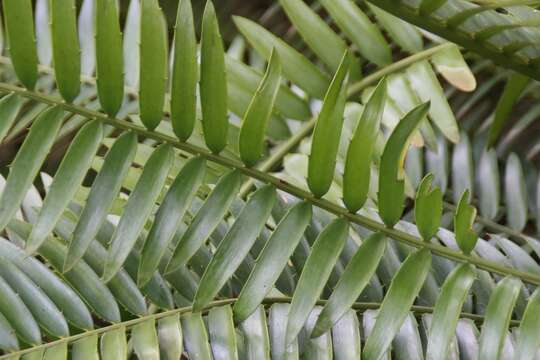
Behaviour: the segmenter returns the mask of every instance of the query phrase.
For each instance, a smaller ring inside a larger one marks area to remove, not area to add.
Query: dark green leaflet
[[[141,12],[140,65],[140,75],[139,97],[140,115],[142,123],[150,130],[156,129],[162,118],[167,79],[168,45],[168,41],[166,29],[166,22],[157,0],[141,0]]]
[[[202,22],[200,92],[203,119],[202,120],[204,136],[206,144],[211,151],[215,153],[221,152],[225,147],[227,143],[228,125],[229,125],[227,113],[227,87],[223,46],[218,23],[214,7],[211,1],[207,1]]]
[[[23,104],[23,99],[16,94],[10,94],[3,97],[0,101],[0,142],[2,141],[12,126]]]
[[[35,40],[33,17],[32,4],[32,0],[3,0],[3,7],[5,27],[9,44],[9,50],[13,65],[18,78],[29,90],[33,89],[38,77],[38,68],[37,70],[38,61]]]
[[[115,0],[97,0],[95,5],[96,15],[95,37],[96,49],[96,64],[98,96],[102,107],[106,113],[113,117],[116,115],[123,101],[124,89],[123,55],[122,36],[120,29],[118,9],[118,2]]]
[[[197,54],[197,46],[191,2],[191,0],[180,0],[176,20],[174,40],[174,57],[172,73],[171,102],[171,122],[176,136],[182,141],[186,141],[192,133],[195,125],[196,117],[196,91],[198,75]]]
[[[462,195],[456,209],[454,217],[454,228],[456,241],[461,250],[466,254],[469,254],[474,248],[478,239],[477,234],[473,231],[473,226],[476,215],[476,207],[469,205],[469,190],[466,190]]]
[[[81,65],[79,44],[77,30],[75,0],[50,0],[49,4],[51,31],[54,64],[56,81],[60,92],[63,98],[68,102],[72,102],[79,93],[80,87],[80,71]]]
[[[431,173],[424,177],[418,188],[415,200],[415,220],[419,231],[422,237],[426,241],[430,241],[438,230],[441,222],[442,210],[442,193],[439,187],[433,189],[431,188],[434,177]]]

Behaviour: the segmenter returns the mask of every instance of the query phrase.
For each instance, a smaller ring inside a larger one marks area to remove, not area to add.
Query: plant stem
[[[150,320],[157,320],[165,317],[192,312],[192,307],[183,307],[158,313],[151,314],[134,319],[87,331],[46,343],[3,355],[0,355],[0,360],[24,355],[33,352],[46,349],[64,343],[71,343],[89,336],[103,334],[121,328],[130,328],[140,323]],[[352,309],[358,312],[362,313],[367,310],[379,309],[382,304],[371,302],[357,302],[352,305]],[[203,309],[201,313],[205,313],[213,308],[233,304],[238,298],[230,298],[211,302],[208,306]],[[291,303],[292,297],[270,297],[263,300],[262,304],[267,305],[271,305],[277,303]],[[410,310],[417,316],[425,314],[433,313],[434,307],[420,306],[413,305]],[[461,313],[459,318],[467,318],[481,324],[484,320],[484,316],[470,313]],[[520,325],[520,320],[511,320],[510,326],[516,327]],[[316,305],[324,306],[328,300],[318,300]]]
[[[132,131],[155,141],[168,143],[179,149],[192,154],[201,156],[213,162],[229,168],[237,169],[246,175],[262,182],[273,185],[277,188],[327,211],[373,231],[380,232],[391,238],[416,248],[427,248],[433,253],[461,263],[471,263],[484,270],[505,276],[510,275],[520,278],[524,282],[540,286],[540,276],[538,275],[503,266],[498,263],[452,250],[439,244],[425,242],[421,239],[408,233],[388,227],[381,223],[365,216],[348,212],[344,207],[321,198],[316,198],[313,194],[257,169],[245,167],[241,162],[218,155],[198,146],[184,142],[162,133],[151,131],[127,121],[111,118],[102,113],[66,103],[47,95],[41,94],[12,85],[0,82],[0,91],[15,92],[22,96],[51,105],[59,106],[67,111],[79,114],[89,119],[96,119],[120,129]]]

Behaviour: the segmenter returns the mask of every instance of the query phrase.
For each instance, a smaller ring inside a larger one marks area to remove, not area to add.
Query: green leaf
[[[329,13],[339,27],[358,49],[362,56],[379,66],[384,66],[391,63],[392,57],[390,47],[376,25],[372,23],[364,13],[353,1],[347,0],[321,0],[320,2]]]
[[[214,307],[208,312],[208,329],[213,356],[214,360],[229,359],[238,359],[235,328],[233,320],[232,311],[230,305]]]
[[[36,284],[33,283],[32,280],[13,264],[4,259],[0,258],[0,276],[17,294],[28,308],[34,318],[47,333],[55,337],[64,337],[69,336],[69,330],[66,321],[61,312],[57,307]]]
[[[48,191],[34,226],[26,244],[26,252],[30,254],[36,251],[51,231],[80,186],[91,165],[91,163],[103,137],[103,127],[101,122],[94,120],[86,125],[80,130],[72,141],[56,173],[53,181]]]
[[[281,61],[284,76],[303,89],[306,93],[319,99],[323,98],[330,81],[327,75],[311,62],[302,54],[292,47],[259,25],[252,21],[241,17],[233,17],[233,20],[241,33],[245,36],[248,41],[256,50],[259,54],[268,60],[274,47]]]
[[[411,136],[419,126],[421,121],[425,116],[431,103],[427,102],[414,108],[404,116],[391,134],[386,143],[380,163],[380,170],[378,196],[378,203],[380,215],[385,224],[389,227],[393,227],[401,217],[403,210],[405,196],[404,191],[404,172],[403,165],[408,146],[410,142]]]
[[[39,344],[41,343],[41,333],[38,325],[31,313],[22,300],[17,294],[1,276],[0,279],[0,291],[2,295],[0,298],[0,311],[14,329],[19,337],[25,342],[32,345]]]
[[[62,308],[63,315],[71,325],[83,330],[88,330],[93,328],[93,321],[91,315],[84,303],[75,292],[63,281],[59,278],[46,266],[34,257],[28,257],[23,250],[8,241],[4,239],[0,238],[0,257],[4,257],[21,269],[37,286],[41,288],[50,299],[58,306]]]
[[[388,351],[393,339],[400,329],[408,314],[410,309],[414,302],[423,285],[430,268],[431,262],[431,252],[425,248],[409,255],[403,263],[394,277],[379,310],[374,327],[367,339],[366,344],[364,348],[363,357],[367,359],[378,359]]]
[[[290,20],[302,37],[313,51],[329,68],[333,72],[337,71],[342,61],[341,55],[347,50],[347,46],[343,39],[342,39],[305,3],[301,0],[281,0],[279,1]]]
[[[141,122],[150,130],[155,129],[159,124],[163,116],[163,112],[168,70],[168,38],[166,21],[157,0],[141,0],[140,35],[140,69],[139,106]]]
[[[93,334],[95,335],[90,335],[83,338],[74,342],[73,343],[71,351],[71,359],[76,360],[99,360],[98,347],[98,338],[97,334]]]
[[[157,213],[141,253],[141,261],[140,261],[137,281],[139,286],[146,285],[156,270],[172,239],[183,220],[184,215],[197,191],[203,181],[206,167],[206,163],[204,159],[200,157],[196,157],[191,159],[185,164],[168,190],[163,200]]]
[[[31,91],[34,87],[38,77],[38,60],[36,48],[33,19],[32,0],[3,0],[3,16],[7,38],[9,45],[9,53],[17,76],[23,85]]]
[[[360,325],[355,310],[349,309],[335,324],[332,328],[332,334],[334,357],[335,360],[361,359],[361,346]]]
[[[95,70],[96,60],[95,30],[96,22],[96,0],[83,0],[80,6],[79,11],[77,24],[78,30],[78,36],[80,44],[81,70],[81,75],[88,76],[92,76]]]
[[[488,146],[492,146],[496,141],[512,111],[515,103],[518,101],[526,87],[529,83],[531,79],[527,76],[517,73],[512,73],[507,82],[495,110],[495,115],[488,134]]]
[[[191,0],[181,0],[178,5],[174,37],[174,57],[172,70],[171,89],[171,121],[174,133],[182,141],[186,141],[192,133],[195,125],[197,100],[196,95],[198,75],[197,54],[197,43],[194,24]]]
[[[322,107],[317,120],[312,138],[311,151],[309,158],[308,173],[308,184],[311,191],[316,197],[321,197],[326,194],[329,189],[333,179],[336,159],[341,135],[343,120],[343,114],[346,98],[345,90],[346,88],[346,79],[349,69],[349,56],[347,52],[344,52],[341,63],[326,93]]]
[[[94,181],[91,189],[88,195],[85,206],[80,216],[72,238],[69,244],[68,254],[64,266],[64,271],[68,270],[83,256],[91,241],[95,237],[104,221],[114,201],[118,195],[120,189],[134,158],[137,147],[137,136],[131,132],[126,132],[117,139],[104,158],[104,162]]]
[[[19,96],[14,93],[4,96],[0,101],[0,142],[2,141],[12,126],[16,119],[23,104],[23,99]]]
[[[155,327],[155,322],[153,318],[151,318],[135,325],[132,330],[132,341],[135,353],[139,359],[152,360],[160,360],[159,344]]]
[[[349,227],[347,221],[340,219],[335,219],[328,225],[324,229],[318,236],[313,245],[309,256],[304,266],[293,296],[289,313],[286,334],[286,345],[291,344],[300,332],[317,301],[348,237]]]
[[[49,4],[53,57],[56,81],[61,95],[68,102],[72,102],[79,93],[80,89],[80,75],[81,63],[76,18],[76,9],[74,0],[50,0]]]
[[[540,338],[538,335],[540,332],[540,289],[537,289],[530,297],[519,327],[516,344],[516,351],[515,358],[525,360],[529,359],[531,360],[536,358],[537,350],[540,346]]]
[[[270,344],[272,359],[282,360],[298,360],[299,358],[297,341],[292,341],[294,342],[287,347],[285,342],[286,330],[286,326],[290,304],[286,303],[275,303],[270,306],[269,313],[268,326],[269,330]]]
[[[452,188],[452,192],[454,203],[459,202],[460,195],[467,189],[471,190],[471,196],[472,196],[474,180],[474,173],[473,175],[474,168],[471,145],[468,135],[465,133],[460,134],[460,142],[454,146],[452,156],[452,169],[451,174]]]
[[[125,78],[125,85],[136,89],[139,87],[140,59],[140,0],[130,0],[124,27],[123,51]]]
[[[311,338],[316,338],[329,331],[350,308],[362,292],[374,274],[385,252],[386,246],[386,237],[381,233],[375,233],[364,240],[362,244],[348,263],[331,295],[316,321]]]
[[[279,88],[280,83],[281,65],[279,57],[273,49],[270,60],[265,74],[251,101],[249,106],[244,116],[239,136],[239,151],[242,161],[248,166],[253,166],[263,156],[264,138],[270,117],[272,112]]]
[[[123,59],[122,36],[120,29],[118,9],[118,3],[114,0],[97,0],[96,4],[95,33],[95,37],[97,76],[97,89],[100,102],[103,109],[112,117],[114,117],[122,104],[124,93],[124,78]]]
[[[459,129],[455,117],[439,82],[428,61],[424,60],[415,63],[406,69],[407,75],[415,91],[421,100],[425,102],[430,101],[429,115],[432,121],[439,129],[445,137],[454,143],[459,143]]]
[[[437,187],[432,190],[432,186],[434,178],[433,174],[429,173],[423,179],[418,187],[415,200],[415,209],[414,207],[415,221],[419,232],[424,240],[428,243],[437,232],[441,224],[442,210],[442,194],[440,188]]]
[[[181,322],[184,335],[184,342],[185,350],[189,358],[193,358],[199,360],[212,360],[212,353],[208,341],[208,337],[202,317],[200,313],[186,313],[181,316]]]
[[[227,89],[225,65],[223,45],[215,10],[211,0],[207,1],[202,20],[201,53],[200,95],[203,119],[202,118],[204,136],[206,144],[211,151],[215,153],[221,152],[225,147],[227,143],[228,129],[229,125],[227,111]]]
[[[55,137],[62,122],[63,116],[63,110],[59,107],[53,107],[40,114],[38,118],[36,119],[12,163],[5,187],[0,198],[0,229],[4,229],[15,213],[19,208],[27,192],[54,142]]]
[[[102,278],[107,283],[116,273],[127,258],[153,209],[155,202],[163,187],[173,161],[174,152],[170,144],[162,144],[154,151],[144,167],[143,171],[134,189],[130,195],[121,218],[110,241],[111,245],[109,251]]]
[[[481,332],[479,342],[479,360],[498,359],[501,353],[506,336],[509,323],[512,316],[512,311],[516,302],[522,284],[518,279],[507,277],[498,283],[493,291],[484,315],[484,321]]]
[[[68,282],[95,313],[97,315],[107,321],[112,322],[120,322],[120,312],[118,306],[114,297],[110,291],[86,262],[80,261],[69,271],[61,276]],[[65,245],[50,235],[39,249],[38,253],[59,272],[62,268],[67,252]],[[7,228],[12,231],[23,240],[27,238],[31,230],[31,225],[17,220],[12,220]]]
[[[62,360],[67,359],[68,351],[68,346],[67,342],[62,342],[58,344],[51,347],[46,348],[44,353],[43,356],[43,360]]]
[[[489,219],[494,219],[498,213],[500,200],[500,183],[498,163],[497,155],[494,149],[490,149],[486,151],[483,151],[477,168],[478,193],[480,214]]]
[[[300,202],[289,210],[279,223],[259,255],[256,263],[243,287],[233,308],[234,316],[236,323],[241,322],[247,318],[259,305],[271,289],[286,266],[289,259],[302,237],[311,219],[312,211],[311,206],[305,202]]]
[[[261,304],[254,313],[239,325],[239,327],[243,336],[243,348],[240,350],[241,358],[248,360],[270,360],[270,348],[268,330],[266,322],[266,316],[264,307]]]
[[[121,326],[121,327],[108,331],[102,335],[100,342],[100,356],[102,360],[108,360],[127,359],[127,345],[126,340],[125,327]]]
[[[446,279],[443,285],[434,310],[428,337],[428,343],[426,353],[426,360],[443,358],[443,354],[447,354],[453,340],[463,304],[472,285],[475,279],[475,270],[473,266],[469,264],[462,264],[451,272]]]
[[[231,171],[221,177],[217,184],[191,222],[188,228],[178,242],[173,255],[164,273],[171,273],[176,270],[187,264],[188,261],[204,243],[222,220],[239,190],[242,178],[240,171]]]
[[[165,360],[177,360],[181,358],[183,350],[182,333],[179,314],[168,316],[158,320],[158,336],[161,358]]]
[[[518,156],[513,152],[507,159],[506,164],[504,182],[504,189],[507,221],[508,225],[513,229],[520,231],[524,229],[528,219],[527,191],[522,167]]]
[[[438,51],[431,57],[431,61],[439,73],[450,83],[461,91],[470,92],[475,90],[477,83],[473,73],[465,61],[457,45],[448,43],[450,45]],[[438,1],[427,0],[423,3],[435,3]]]
[[[275,198],[275,191],[274,187],[270,185],[266,185],[255,192],[245,205],[235,222],[221,241],[215,253],[207,267],[201,279],[199,287],[195,296],[193,307],[193,311],[199,311],[209,303],[234,273],[245,257],[256,240],[270,214]]]
[[[454,229],[456,241],[461,250],[468,255],[474,248],[478,239],[477,234],[474,232],[473,227],[476,215],[476,207],[469,205],[469,190],[466,190],[462,195],[455,212],[454,219]]]
[[[421,14],[426,15],[428,15],[434,12],[442,6],[448,1],[446,0],[422,0],[420,4],[419,10]]]
[[[377,86],[366,105],[359,120],[353,136],[348,147],[343,178],[343,200],[348,210],[353,213],[359,210],[364,204],[367,198],[370,185],[371,165],[373,152],[377,139],[386,100],[386,80],[382,79]]]

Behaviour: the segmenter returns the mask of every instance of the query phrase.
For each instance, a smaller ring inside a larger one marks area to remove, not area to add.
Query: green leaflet
[[[462,264],[451,272],[445,280],[435,307],[428,336],[428,343],[426,353],[426,360],[445,358],[443,354],[447,354],[452,340],[455,335],[456,326],[459,319],[462,307],[471,286],[475,279],[475,270],[473,266],[469,264]]]
[[[165,317],[158,320],[158,338],[161,358],[165,360],[177,360],[181,358],[183,350],[182,332],[179,315],[175,314],[170,316]]]
[[[116,198],[133,160],[137,147],[137,136],[131,132],[126,132],[117,139],[104,158],[104,162],[94,181],[91,189],[86,201],[86,204],[81,214],[69,245],[68,253],[64,267],[64,271],[69,270],[84,254],[90,243],[98,232],[110,209],[115,198]]]
[[[477,83],[473,73],[465,61],[460,51],[458,46],[452,43],[447,43],[449,45],[438,51],[431,57],[431,61],[439,73],[450,83],[455,87],[463,91],[470,92],[475,90]],[[435,3],[436,1],[429,0],[424,3]]]
[[[87,336],[77,341],[73,342],[71,349],[71,359],[76,360],[99,360],[98,347],[98,338],[97,333],[93,335]]]
[[[328,301],[321,312],[317,320],[310,338],[316,338],[329,331],[350,308],[362,292],[374,274],[386,249],[386,237],[381,233],[375,233],[364,240],[362,244],[347,265],[340,279]]]
[[[259,86],[256,91],[244,116],[239,137],[239,151],[242,161],[248,166],[253,166],[263,156],[264,137],[277,95],[280,84],[281,64],[279,58],[275,50],[272,50],[267,70]]]
[[[335,219],[328,225],[324,229],[318,236],[313,245],[309,256],[304,266],[293,296],[289,313],[286,334],[286,345],[291,344],[300,332],[322,291],[339,256],[348,236],[349,228],[347,221],[340,219]]]
[[[269,59],[272,48],[275,48],[280,58],[284,76],[303,89],[306,93],[319,99],[323,98],[330,81],[327,75],[311,62],[302,54],[292,47],[259,25],[252,21],[241,17],[233,17],[233,20],[241,33],[245,36],[248,41],[263,58]]]
[[[332,339],[334,355],[334,360],[361,359],[361,347],[360,324],[355,310],[349,309],[337,322],[332,328]]]
[[[235,329],[232,312],[230,305],[225,305],[227,306],[214,307],[208,312],[208,329],[213,356],[214,360],[238,359]]]
[[[329,13],[339,27],[358,49],[362,56],[379,66],[384,66],[392,63],[392,56],[390,48],[384,37],[376,25],[372,23],[364,13],[353,1],[347,0],[321,0],[320,2]]]
[[[110,280],[122,266],[134,246],[136,241],[146,222],[163,187],[173,161],[174,152],[170,144],[163,144],[156,149],[146,163],[137,183],[129,198],[119,222],[111,239],[109,253],[105,266],[102,278],[106,282]]]
[[[202,317],[200,313],[186,313],[181,316],[181,323],[184,335],[184,342],[185,350],[189,358],[194,358],[200,360],[212,360],[212,353],[208,341],[208,337]]]
[[[37,286],[41,288],[50,299],[58,306],[62,308],[63,315],[70,324],[77,328],[84,330],[88,330],[93,328],[93,320],[85,304],[74,291],[59,278],[44,264],[33,257],[28,257],[23,250],[6,240],[0,238],[0,258],[4,257],[21,269]]]
[[[491,146],[495,143],[512,111],[514,104],[518,101],[526,87],[532,79],[520,73],[512,73],[506,84],[503,92],[497,104],[495,111],[495,116],[489,130],[488,137],[488,146]]]
[[[80,261],[69,271],[61,276],[68,282],[95,313],[97,315],[107,321],[112,322],[118,322],[121,320],[120,315],[120,310],[114,297],[110,291],[86,262]],[[39,254],[58,271],[62,269],[67,251],[66,247],[54,237],[49,236],[39,249]],[[27,238],[31,229],[31,225],[17,220],[12,220],[7,227],[16,234],[23,240]]]
[[[225,57],[227,72],[227,78],[229,90],[233,87],[239,88],[246,92],[250,97],[255,93],[263,79],[264,74],[253,67],[235,59],[229,55]],[[286,118],[301,120],[307,120],[311,115],[311,111],[306,100],[302,98],[291,90],[288,86],[282,83],[279,87],[275,103],[274,113],[279,114]],[[230,109],[232,110],[231,99],[235,100],[229,91],[228,96]],[[278,56],[277,47],[270,50],[276,51],[276,56]],[[280,62],[281,68],[286,66]]]
[[[36,251],[52,230],[66,207],[71,200],[81,184],[89,168],[103,137],[103,127],[101,122],[95,120],[88,123],[80,130],[72,141],[64,157],[61,162],[41,208],[37,219],[33,227],[26,244],[26,252],[30,254]]]
[[[403,210],[405,195],[404,196],[403,164],[411,136],[418,127],[429,109],[430,103],[428,102],[414,108],[402,118],[391,134],[386,143],[380,163],[380,170],[378,196],[378,205],[381,218],[388,227],[393,227],[401,217]]]
[[[118,2],[114,0],[97,0],[95,6],[96,13],[95,18],[96,23],[95,28],[95,34],[97,86],[98,94],[101,105],[107,114],[114,117],[122,104],[124,92],[124,78],[123,59],[122,36],[120,29],[118,9]]]
[[[424,15],[428,15],[434,12],[439,8],[444,5],[447,1],[448,0],[422,0],[421,4],[420,2],[419,12]]]
[[[380,359],[382,355],[387,352],[395,335],[397,334],[406,318],[413,303],[423,285],[430,268],[431,262],[431,252],[425,248],[409,255],[403,263],[394,277],[379,310],[374,327],[367,339],[366,344],[364,348],[363,357],[367,359]]]
[[[0,101],[0,144],[12,126],[23,104],[23,99],[19,96],[15,93],[4,96]]]
[[[301,0],[281,0],[279,1],[290,20],[305,41],[313,51],[329,68],[333,72],[337,71],[342,61],[341,55],[347,50],[347,46],[344,40],[339,37],[308,5]]]
[[[275,191],[274,187],[270,185],[266,185],[255,192],[244,206],[236,220],[220,243],[215,253],[207,267],[202,277],[194,300],[193,311],[198,312],[209,303],[234,273],[245,257],[256,240],[269,216],[275,200]]]
[[[155,325],[155,320],[152,318],[136,325],[132,329],[131,336],[135,354],[136,354],[139,359],[152,360],[160,360],[160,356],[158,340]]]
[[[100,343],[100,356],[102,360],[108,360],[127,359],[127,344],[126,339],[125,328],[123,326],[113,330],[108,331],[101,336]]]
[[[428,173],[422,180],[418,187],[415,199],[415,209],[414,207],[415,220],[418,230],[424,241],[429,242],[431,239],[437,232],[441,223],[442,211],[442,193],[439,187],[432,189],[434,177],[433,173]]]
[[[518,335],[517,334],[516,349],[516,353],[515,358],[525,360],[530,359],[530,360],[534,359],[537,353],[537,350],[540,346],[540,338],[538,335],[540,332],[540,291],[538,288],[531,296],[528,301],[528,304],[522,317]]]
[[[498,163],[497,155],[494,149],[490,149],[482,152],[477,170],[478,171],[477,176],[479,183],[477,194],[479,199],[479,208],[481,215],[491,220],[495,218],[499,210],[500,196],[500,183]]]
[[[15,330],[11,326],[6,318],[0,313],[0,349],[6,352],[10,352],[15,351],[19,349],[19,344]]]
[[[34,319],[31,313],[22,300],[17,294],[1,276],[0,279],[0,292],[3,296],[0,296],[0,312],[4,315],[19,337],[27,343],[32,345],[41,343],[41,333],[38,325]]]
[[[59,309],[33,281],[12,263],[4,259],[0,258],[0,276],[18,295],[27,307],[34,318],[47,333],[57,337],[64,337],[69,336],[69,330],[65,319]]]
[[[196,157],[191,159],[185,164],[168,190],[163,200],[157,213],[141,253],[141,259],[137,279],[138,286],[142,286],[148,283],[158,266],[160,261],[168,247],[183,219],[185,213],[191,204],[192,200],[203,181],[206,167],[206,163],[204,159],[200,157]]]
[[[168,62],[168,39],[166,22],[157,0],[141,0],[140,35],[140,76],[139,96],[140,118],[144,125],[150,130],[156,129],[162,118],[167,80]]]
[[[342,57],[341,63],[326,93],[322,107],[317,120],[312,138],[311,151],[309,158],[308,171],[308,184],[311,191],[316,197],[321,197],[325,195],[329,189],[333,180],[337,153],[342,129],[343,119],[343,114],[346,98],[345,90],[346,88],[346,79],[349,69],[349,56],[346,51]]]
[[[81,65],[80,52],[77,29],[76,9],[74,0],[49,0],[49,7],[53,56],[55,72],[55,76],[60,93],[67,102],[72,102],[79,93],[80,89],[80,71]]]
[[[130,0],[127,12],[124,26],[123,49],[125,80],[125,85],[135,89],[139,88],[140,58],[140,1]]]
[[[370,183],[371,165],[372,157],[379,130],[386,99],[386,80],[382,79],[371,96],[366,105],[359,120],[353,136],[348,147],[343,178],[343,200],[348,210],[353,213],[359,210],[365,203],[369,189]]]
[[[454,219],[454,230],[457,244],[465,254],[469,254],[474,248],[478,239],[477,234],[473,231],[473,226],[476,215],[476,207],[469,205],[469,190],[466,190],[462,195],[455,212]]]
[[[38,77],[38,68],[37,70],[38,60],[35,41],[32,5],[32,0],[3,0],[3,9],[6,33],[9,44],[9,51],[13,66],[18,78],[24,86],[31,91],[34,87]]]
[[[181,141],[186,141],[192,133],[195,125],[196,117],[196,107],[197,103],[196,95],[196,91],[198,76],[197,53],[197,43],[194,24],[191,0],[181,0],[178,5],[178,10],[176,20],[174,39],[174,57],[172,71],[170,109],[171,107],[171,121],[174,132]]]
[[[225,147],[227,143],[228,129],[229,125],[227,111],[227,89],[225,65],[223,45],[216,15],[212,1],[207,1],[202,20],[201,51],[200,98],[201,99],[203,131],[206,144],[211,151],[215,153],[221,152]]]
[[[459,143],[459,129],[456,120],[437,77],[428,61],[424,60],[415,63],[407,68],[406,72],[409,80],[420,100],[425,102],[430,101],[429,115],[432,121],[439,129],[445,137],[454,143]]]
[[[288,346],[285,345],[286,326],[290,304],[286,303],[275,303],[271,305],[269,311],[268,326],[269,330],[270,346],[272,358],[278,360],[285,360],[289,359],[294,360],[299,360],[298,349],[298,345],[297,341],[293,341],[293,343]]]
[[[312,211],[310,204],[304,202],[300,202],[289,210],[279,223],[259,255],[257,261],[239,295],[233,309],[235,320],[238,323],[246,319],[257,308],[268,293],[282,272],[292,254],[302,237],[311,219]]]
[[[242,178],[240,171],[231,171],[221,177],[217,184],[191,222],[188,228],[179,241],[172,257],[165,271],[166,274],[170,273],[185,265],[208,238],[222,220],[239,190]]]
[[[504,180],[504,187],[505,203],[507,207],[506,213],[508,225],[513,229],[520,231],[524,229],[528,219],[527,190],[522,166],[518,156],[514,152],[507,157]]]
[[[59,107],[53,107],[40,114],[31,127],[30,130],[12,163],[5,187],[0,198],[0,230],[4,228],[18,209],[27,192],[54,142],[56,133],[57,133],[63,118],[63,110]]]
[[[479,360],[498,359],[502,350],[512,312],[518,296],[522,284],[518,279],[507,277],[498,283],[491,295],[484,317],[484,321],[481,332],[479,342]]]

